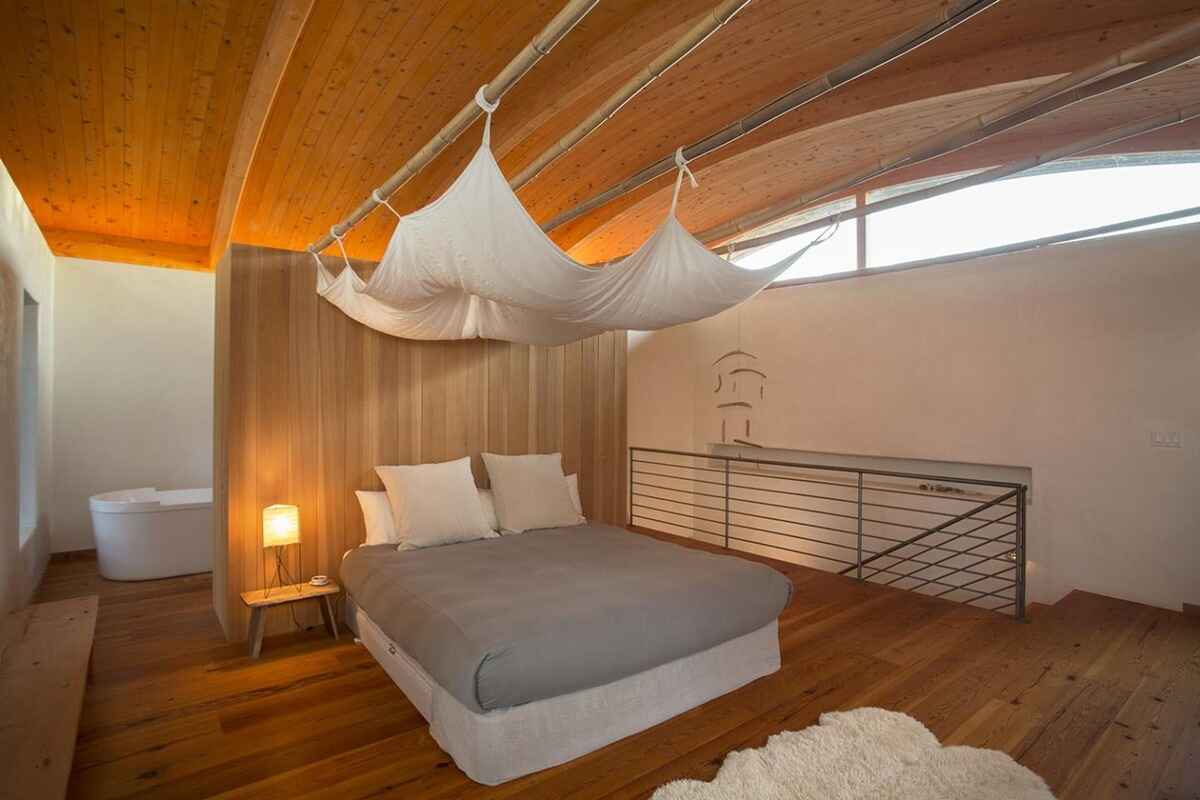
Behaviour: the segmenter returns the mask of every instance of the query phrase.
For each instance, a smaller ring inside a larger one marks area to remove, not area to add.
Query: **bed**
[[[569,760],[647,728],[779,669],[777,619],[790,598],[791,584],[782,574],[760,563],[680,546],[606,525],[588,524],[407,551],[387,545],[357,547],[342,560],[341,577],[348,594],[347,623],[429,722],[432,735],[471,779],[491,786]]]

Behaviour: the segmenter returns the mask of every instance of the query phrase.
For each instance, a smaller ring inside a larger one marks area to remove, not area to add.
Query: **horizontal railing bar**
[[[985,510],[1016,495],[1017,489],[1009,493],[977,506],[952,519],[938,525],[900,545],[895,546],[887,552],[892,552],[899,549],[903,546],[916,543],[925,537],[937,533],[949,533],[948,528],[960,521],[973,518],[977,513]],[[862,564],[868,563],[879,556],[863,561]]]
[[[1006,572],[1016,570],[1015,564],[994,574],[987,574],[981,575],[966,568],[960,571],[973,575],[980,575],[974,580],[961,585],[961,588],[972,586],[984,580],[991,578],[999,578]],[[934,596],[938,597],[953,590],[947,590]],[[1007,582],[1015,586],[1015,575],[1013,580]]]
[[[711,481],[691,476],[681,476],[669,475],[635,468],[632,470],[633,474],[650,475],[663,478],[684,481],[690,481],[694,483],[702,483],[706,484],[724,486],[724,481]],[[723,470],[716,471],[723,473]]]
[[[831,481],[788,475],[768,475],[756,472],[731,471],[729,475],[737,475],[768,480],[778,480],[855,489],[855,485],[845,482]],[[980,498],[959,497],[949,494],[896,488],[866,486],[863,491],[908,495],[959,502],[978,503]],[[856,499],[841,498],[792,492],[768,487],[757,487],[731,483],[731,488],[740,488],[753,491],[761,491],[806,496],[840,502],[857,502]],[[639,459],[631,459],[632,463],[637,463],[688,470],[694,470],[724,474],[724,469],[677,464]],[[687,480],[724,486],[724,481],[708,481],[692,476],[678,476],[640,470],[633,470],[641,474],[648,474],[676,480]],[[871,503],[863,503],[867,505],[947,516],[956,516],[951,514],[908,507]],[[1013,508],[1013,504],[1000,503],[1006,506]]]
[[[681,504],[713,511],[723,512],[724,508],[717,508],[698,503],[666,497],[662,497],[655,495],[634,491],[633,494],[635,496],[653,499],[665,502]],[[704,495],[710,497],[712,495]]]
[[[792,548],[785,547],[781,545],[767,543],[730,536],[729,541],[737,541],[758,546],[771,548],[806,556],[808,557],[817,558],[843,564],[851,564],[855,563],[833,557],[809,552]]]
[[[779,532],[766,529],[758,528],[754,526],[741,524],[736,525],[731,522],[729,527],[738,527],[750,530],[756,530],[762,532],[779,535],[786,535]],[[850,532],[839,529],[812,524],[805,524],[802,526],[821,530],[825,530],[833,532],[846,533],[852,535],[857,535],[856,532]]]
[[[856,515],[844,515],[796,506],[771,503],[767,501],[731,496],[731,500],[807,512],[838,516],[850,519],[857,519]],[[647,487],[716,499],[724,499],[724,495],[701,492],[692,489],[671,487],[634,480],[633,487]],[[808,498],[850,503],[856,503],[854,499],[835,498],[826,496],[772,489],[760,489],[731,484],[731,488],[740,488]],[[950,518],[957,516],[949,513],[892,505],[863,502],[865,506],[907,511],[919,514],[928,514]],[[915,530],[927,530],[925,527],[864,517],[864,521],[907,528]],[[722,482],[667,476],[659,476],[682,481],[689,481],[723,486]],[[881,536],[875,537],[895,542],[907,541]],[[633,471],[638,474],[655,474],[637,470]],[[998,504],[998,506],[1012,507],[1007,504]],[[684,502],[671,499],[670,502]]]
[[[954,555],[948,556],[940,561],[935,563],[939,565],[943,562],[952,558],[958,555],[964,555],[969,554],[988,543],[997,543],[1008,544],[1008,542],[1002,542],[998,536],[997,538],[983,541],[961,551],[957,551]],[[928,546],[920,553],[923,554],[935,546]],[[961,538],[964,534],[955,535],[954,539]],[[978,530],[987,525],[984,525],[972,530]],[[942,542],[939,546],[946,544],[946,542]],[[1009,535],[1007,532],[1000,536]],[[991,558],[996,558],[996,556],[991,556]],[[1012,512],[1009,516],[1016,513]],[[924,545],[915,545],[919,547]],[[941,549],[949,549],[944,547]],[[1015,527],[1012,529],[1015,531]]]
[[[764,487],[752,487],[739,484],[731,484],[731,488],[736,488],[811,498],[857,505],[857,497],[842,498],[825,495],[821,495]],[[878,491],[924,497],[939,500],[944,499],[962,502],[978,502],[979,498],[965,498],[918,491],[864,487],[864,491]],[[959,515],[947,512],[866,501],[862,505],[877,508],[906,511],[943,517],[954,517]],[[854,489],[854,485],[836,482],[816,481],[802,481],[824,485],[839,486]],[[1013,507],[1010,504],[997,504],[1001,506]],[[730,473],[748,475],[752,473]],[[688,478],[677,478],[682,481]]]
[[[751,459],[739,456],[716,456],[665,449],[640,447],[630,447],[632,451],[705,458],[741,463],[748,463],[811,469],[857,474],[925,480],[932,480],[984,486],[1002,487],[1009,489],[1016,489],[1022,487],[1022,483],[966,478],[960,478],[927,474],[875,469],[832,466],[762,459]]]
[[[851,550],[857,550],[854,546],[842,545],[835,542],[776,531],[772,531],[751,526],[734,525],[733,526],[799,540]],[[697,517],[678,511],[671,510],[640,504],[634,504],[635,507],[655,511],[666,514],[673,514],[685,518],[721,524],[720,520],[712,520],[702,517]],[[992,574],[976,572],[968,568],[958,567],[942,567],[947,570],[943,576],[961,572],[986,578],[993,577]],[[930,566],[942,566],[931,562],[927,562],[914,558],[906,558],[888,555],[889,558],[895,558],[898,562],[888,566],[894,568],[900,563],[913,562]],[[863,554],[874,555],[880,552],[863,548]],[[768,543],[755,540],[744,540],[767,546],[773,546]],[[703,531],[711,535],[720,537],[723,533],[712,531]],[[667,521],[650,518],[669,524],[676,524]],[[866,538],[881,538],[866,534]],[[998,557],[991,560],[1005,561]],[[1007,569],[1014,569],[1010,563]],[[1002,574],[1006,570],[1001,570],[998,574]],[[678,527],[688,527],[679,524]]]
[[[969,538],[984,541],[997,541],[999,537],[981,537],[973,535],[971,531],[959,533],[947,529],[936,532],[945,534],[948,538],[937,545],[922,545],[914,543],[907,539],[898,539],[874,533],[863,534],[870,537],[899,544],[911,544],[929,549],[944,549],[940,545],[958,538]],[[796,507],[743,498],[730,498],[732,501],[765,505],[808,513],[824,514],[849,519],[857,519],[857,517],[801,507]],[[663,490],[716,499],[725,499],[722,495],[700,492],[693,490],[634,482],[633,487],[650,486]],[[640,496],[653,498],[666,502],[686,504],[709,510],[719,511],[723,510],[698,503],[661,497],[633,492]],[[802,522],[754,514],[748,512],[731,509],[731,513],[744,514],[787,524],[808,525]],[[917,530],[928,530],[922,527],[868,518],[864,518],[865,522],[902,527]],[[972,530],[978,530],[1013,516],[1011,512],[1003,517],[988,521]],[[850,535],[857,535],[857,533],[829,527],[812,525],[812,526]]]
[[[734,470],[729,474],[773,480],[783,480],[853,488],[856,484],[821,479],[782,474],[767,474],[755,471]],[[665,462],[634,458],[632,462],[659,466],[710,472],[725,473],[724,468],[711,467]],[[868,491],[874,491],[915,494],[973,503],[973,498],[962,498],[943,493],[933,493],[878,487],[866,487]],[[947,476],[938,477],[930,476],[923,479],[952,483],[960,479]],[[826,468],[797,464],[796,468],[837,471],[834,467]],[[749,462],[749,463],[776,464],[786,464],[789,462],[763,462]],[[718,457],[704,457],[714,461],[721,461]],[[873,473],[864,470],[864,475]],[[856,474],[858,470],[848,470]]]
[[[976,572],[969,568],[942,567],[948,571],[938,577],[943,578],[949,575],[962,573],[979,576],[977,581],[968,582],[968,586],[981,580],[1002,576],[1006,571],[1015,570],[1015,566],[1010,564],[1004,569],[992,574]],[[857,548],[827,541],[751,527],[751,526],[734,526],[781,536],[844,549],[854,550]],[[635,518],[656,522],[720,538],[723,533],[714,531],[710,531],[658,518],[634,514]],[[634,507],[666,514],[674,514],[684,518],[721,524],[719,520],[711,520],[707,518],[697,517],[683,513],[635,503]],[[910,561],[932,567],[942,565],[913,558],[901,558],[894,556],[887,557],[897,558],[899,563]],[[768,542],[738,538],[738,541],[769,547],[778,546]],[[906,576],[912,576],[914,580],[924,580],[915,576],[922,570],[917,570],[912,573],[907,573]],[[877,551],[863,550],[865,554],[874,555]],[[879,570],[891,574],[898,574],[890,570]],[[810,553],[805,553],[815,557],[825,557]],[[1002,561],[1002,557],[992,559]],[[893,564],[889,567],[895,567],[899,564]]]
[[[669,487],[651,483],[634,481],[632,485],[636,488],[651,488],[668,491],[673,491],[695,496],[714,498],[724,500],[724,495],[715,494],[704,492],[700,492],[693,489],[682,489],[674,487]],[[687,502],[685,501],[672,499],[672,502]]]
[[[730,527],[767,533],[771,535],[781,536],[787,538],[800,540],[857,552],[857,547],[840,544],[830,541],[808,537],[797,534],[778,532],[745,525],[731,524]],[[764,541],[759,543],[766,544]]]
[[[975,560],[961,569],[965,570],[974,568],[982,564],[986,561],[1001,561],[1011,564],[1013,569],[1017,569],[1015,563],[1009,561],[1000,555],[989,555],[981,556],[977,554],[970,554]],[[1007,571],[1002,569],[1001,573]],[[942,566],[939,562],[938,566]],[[1015,575],[1014,582],[1015,584]]]
[[[697,533],[702,533],[720,538],[723,534],[706,531],[678,523],[646,516],[633,514],[630,518],[636,519],[668,525]]]
[[[938,577],[943,577],[960,572],[981,577],[980,579],[994,576],[990,574],[977,572],[972,569],[978,563],[974,563],[969,567],[962,567],[956,568],[948,567],[932,562],[925,562],[918,559],[899,559],[888,567],[893,568],[900,566],[900,564],[912,562],[923,564],[929,567],[939,567],[949,570]],[[1008,569],[1014,569],[1009,561],[1009,566],[1005,569],[999,571],[996,575],[1001,575]],[[1004,561],[1000,557],[994,560]],[[896,558],[890,555],[884,557],[891,558]],[[864,554],[870,552],[864,550]]]
[[[713,523],[719,525],[723,524],[723,520],[712,519],[685,513],[684,512],[665,509],[639,503],[634,503],[632,507],[656,511],[660,513],[665,513],[672,514],[697,521],[704,521]]]
[[[696,528],[693,524],[692,526],[684,525],[668,520],[641,514],[641,518],[662,522],[666,524],[675,524],[681,527],[685,527],[694,530],[704,530]],[[677,516],[697,521],[713,522],[704,518],[693,517],[689,515],[677,514]],[[658,509],[644,506],[633,506],[640,509],[647,510],[660,511],[660,513],[675,513],[673,512],[662,512]],[[710,531],[706,531],[715,535],[721,535],[721,533]]]
[[[976,600],[985,597],[996,597],[1002,599],[1013,601],[1013,598],[1002,595],[997,592],[985,592],[975,589],[964,589],[963,591],[977,595]],[[948,586],[954,589],[959,589],[960,587],[934,580],[929,583],[945,587]],[[1008,588],[1011,586],[1015,587],[1015,583],[1001,587],[1001,590]],[[904,591],[915,591],[915,589],[911,589],[905,588]],[[891,582],[881,585],[890,586]]]

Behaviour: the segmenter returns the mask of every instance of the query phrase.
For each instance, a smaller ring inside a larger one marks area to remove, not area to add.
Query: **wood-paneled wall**
[[[218,265],[215,392],[215,528],[214,605],[231,639],[245,638],[247,617],[238,594],[264,585],[260,509],[273,503],[294,503],[301,508],[303,578],[319,572],[336,576],[342,553],[364,541],[363,520],[353,491],[383,488],[374,472],[375,465],[440,461],[470,455],[478,485],[488,483],[479,453],[562,452],[566,471],[577,472],[586,516],[619,524],[625,521],[626,421],[626,336],[621,331],[550,349],[495,341],[421,342],[393,338],[360,325],[315,294],[315,267],[309,254],[235,245]],[[285,630],[292,622],[285,609],[269,621],[269,630]],[[366,276],[373,265],[354,264]]]

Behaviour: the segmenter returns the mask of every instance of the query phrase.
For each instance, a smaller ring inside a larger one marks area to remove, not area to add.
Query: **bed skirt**
[[[368,616],[347,597],[346,620],[369,651],[429,723],[431,735],[473,781],[488,785],[496,785],[576,758],[648,728],[780,669],[777,621],[723,644],[605,685],[481,714],[469,709],[441,687],[421,667],[383,633]]]

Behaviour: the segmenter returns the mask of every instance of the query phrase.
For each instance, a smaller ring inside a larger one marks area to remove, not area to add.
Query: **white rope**
[[[384,206],[395,215],[399,220],[403,217],[391,206],[386,198],[381,195],[378,189],[373,189],[371,195],[372,198],[375,202]]]
[[[698,188],[699,185],[697,180],[688,166],[688,162],[683,156],[683,148],[679,147],[675,152],[674,159],[678,172],[674,188],[673,198],[671,205],[671,213],[674,214],[676,210],[684,173],[688,176],[691,185],[693,189]]]
[[[477,91],[474,98],[477,105],[482,109],[485,114],[485,122],[482,143],[486,146],[490,146],[491,118],[493,112],[499,107],[499,99],[493,103],[488,102],[485,96],[485,90],[488,84],[483,84]]]
[[[341,252],[346,267],[352,269],[348,257],[343,241],[343,237],[338,235],[336,231],[336,225],[331,227],[330,234],[335,240]]]

